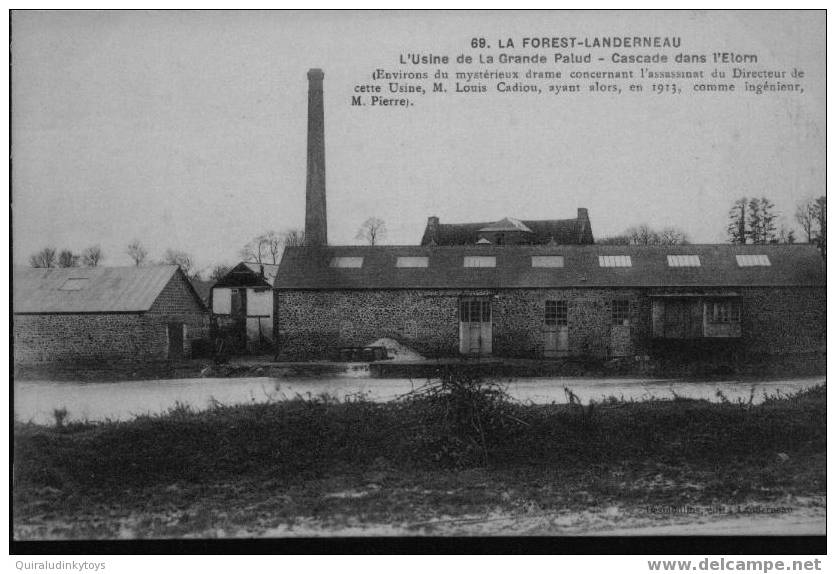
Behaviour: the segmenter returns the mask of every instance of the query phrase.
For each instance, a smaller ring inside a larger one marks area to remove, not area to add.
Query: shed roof
[[[261,264],[253,262],[241,262],[234,267],[218,281],[212,287],[220,287],[257,286],[265,285],[273,287],[279,268],[279,264]],[[261,276],[262,268],[264,276]]]
[[[573,287],[658,287],[813,286],[826,286],[826,276],[822,258],[815,247],[808,245],[727,245],[645,246],[587,245],[539,246],[364,246],[290,247],[285,250],[275,285],[276,289],[384,289],[407,288],[550,288]],[[739,267],[736,258],[737,254],[767,254],[772,265],[766,267]],[[670,267],[666,255],[699,255],[700,267]],[[463,264],[464,256],[496,256],[496,267],[466,268]],[[563,267],[532,267],[531,256],[563,255]],[[601,267],[598,256],[630,256],[631,267]],[[333,257],[364,257],[360,268],[331,267],[330,262]],[[397,257],[428,257],[428,267],[396,267]]]
[[[141,312],[148,311],[167,284],[176,273],[182,273],[177,265],[161,265],[159,266],[136,267],[54,268],[39,268],[15,267],[13,277],[13,313],[90,313]]]

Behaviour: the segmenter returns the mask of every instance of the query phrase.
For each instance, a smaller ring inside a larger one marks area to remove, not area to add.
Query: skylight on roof
[[[768,266],[772,265],[767,255],[763,254],[746,254],[744,255],[736,255],[736,260],[739,267]]]
[[[631,255],[608,255],[606,256],[599,256],[599,267],[632,267]]]
[[[463,262],[463,267],[478,268],[491,268],[496,267],[496,257],[492,256],[465,256]]]
[[[396,267],[401,268],[424,268],[428,267],[428,257],[422,256],[416,256],[414,257],[398,257],[396,263]]]
[[[330,262],[330,267],[341,268],[361,268],[363,264],[363,257],[333,257]]]
[[[667,262],[669,267],[700,267],[701,265],[700,257],[697,255],[667,255]]]
[[[89,278],[67,278],[64,282],[59,288],[59,290],[66,291],[77,291],[81,290],[86,287],[89,282]]]
[[[557,268],[564,268],[564,256],[531,256],[531,266],[534,267]]]

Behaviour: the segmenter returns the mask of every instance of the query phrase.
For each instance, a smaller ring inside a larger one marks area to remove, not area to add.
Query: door
[[[688,309],[686,301],[672,299],[665,302],[664,313],[664,336],[667,338],[686,338],[689,332],[690,318],[690,310]]]
[[[612,324],[610,334],[610,356],[615,357],[621,357],[630,355],[632,349],[631,332],[631,325],[629,300],[613,300],[611,303],[611,312]]]
[[[665,302],[664,311],[664,336],[667,338],[679,338],[688,339],[701,337],[702,331],[702,310],[698,301],[694,299],[672,299]]]
[[[182,322],[172,322],[167,324],[168,346],[168,359],[181,359],[184,355],[184,335],[183,337],[184,326]]]
[[[491,300],[486,297],[461,298],[460,305],[460,354],[481,356],[490,355],[492,351],[492,335]]]
[[[247,289],[242,287],[231,290],[230,314],[234,325],[231,335],[232,339],[230,343],[236,351],[245,351],[247,339]]]
[[[231,295],[230,312],[233,319],[239,322],[245,322],[247,314],[247,293],[245,288],[240,288],[236,289],[232,289]]]
[[[562,300],[546,300],[545,307],[543,331],[544,337],[544,355],[547,357],[560,357],[568,355],[568,306],[566,301]]]

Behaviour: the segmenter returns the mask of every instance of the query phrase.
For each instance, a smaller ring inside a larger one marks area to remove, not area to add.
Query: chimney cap
[[[324,73],[322,69],[318,68],[312,68],[308,70],[308,77],[310,80],[317,79],[323,79]]]

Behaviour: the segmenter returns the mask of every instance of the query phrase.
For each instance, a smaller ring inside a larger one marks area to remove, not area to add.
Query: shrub
[[[514,415],[514,405],[504,387],[499,382],[482,380],[478,375],[463,372],[445,371],[438,382],[408,395],[405,399],[410,406],[414,407],[417,414],[417,429],[419,441],[426,447],[435,461],[454,464],[455,466],[488,465],[492,447],[502,442],[513,428],[527,424]]]

